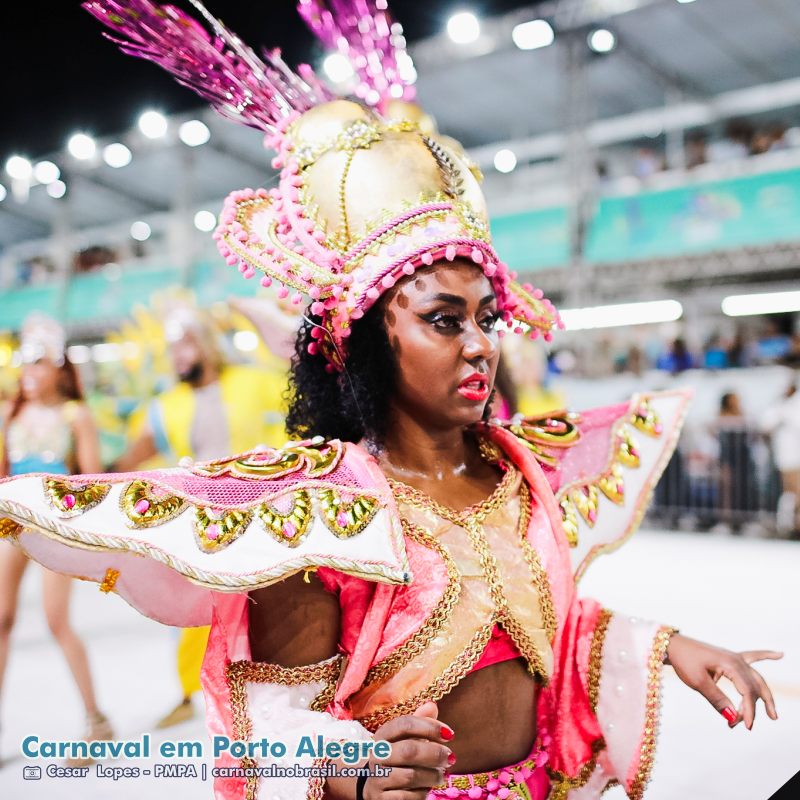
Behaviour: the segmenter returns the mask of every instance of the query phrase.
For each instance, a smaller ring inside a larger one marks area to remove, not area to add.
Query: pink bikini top
[[[495,625],[492,632],[491,637],[478,661],[475,664],[470,671],[471,672],[508,660],[519,658],[521,654],[508,633],[498,625]]]

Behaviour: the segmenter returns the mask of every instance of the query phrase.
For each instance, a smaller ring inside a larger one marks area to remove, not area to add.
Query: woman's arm
[[[102,469],[100,458],[99,440],[97,430],[89,408],[83,403],[76,405],[76,410],[72,425],[75,448],[76,465],[79,473],[90,474],[99,473]]]
[[[249,635],[252,659],[288,667],[297,667],[319,663],[337,654],[340,628],[340,611],[338,598],[325,589],[315,574],[310,574],[307,581],[301,572],[276,584],[250,593],[249,622]],[[369,778],[364,787],[364,800],[380,800],[386,792],[397,798],[400,791],[404,800],[424,800],[432,786],[442,782],[444,773],[454,762],[451,751],[444,743],[453,737],[452,729],[437,720],[437,709],[434,703],[425,703],[413,714],[399,717],[385,724],[375,732],[374,739],[391,741],[392,753],[379,764],[393,768],[389,776]],[[327,779],[326,794],[334,800],[354,800],[356,793],[356,777],[337,777]],[[368,764],[373,768],[376,762],[373,757]]]

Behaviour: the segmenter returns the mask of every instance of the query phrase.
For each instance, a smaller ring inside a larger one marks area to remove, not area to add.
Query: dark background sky
[[[80,7],[80,0],[50,0],[44,3],[28,0],[13,2],[14,25],[4,22],[0,50],[0,72],[4,77],[6,112],[0,130],[0,163],[15,152],[34,158],[63,147],[70,134],[79,129],[102,137],[131,127],[140,112],[150,106],[169,113],[184,111],[202,104],[193,93],[174,83],[170,77],[154,64],[126,56],[100,35],[104,27]],[[319,57],[312,37],[295,10],[295,0],[206,0],[210,10],[258,51],[263,46],[280,46],[291,65]],[[467,8],[478,14],[494,14],[532,4],[531,0],[477,0],[470,2],[455,0],[390,0],[390,10],[403,25],[409,42],[442,31],[451,12]],[[196,14],[188,3],[174,0],[174,4]]]

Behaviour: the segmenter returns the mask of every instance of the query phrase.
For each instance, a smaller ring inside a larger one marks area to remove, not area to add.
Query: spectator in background
[[[674,375],[695,367],[696,361],[689,351],[684,339],[679,337],[675,339],[667,352],[662,354],[658,359],[656,365],[658,369],[667,371]]]
[[[708,159],[707,152],[707,134],[702,131],[696,131],[687,135],[685,142],[685,161],[687,169],[691,169],[701,165],[707,163]]]
[[[663,159],[657,156],[653,149],[648,147],[641,147],[637,149],[634,160],[634,175],[641,180],[646,180],[656,173],[663,169]]]
[[[715,163],[745,158],[750,154],[755,132],[754,127],[749,121],[740,119],[729,120],[726,126],[724,138],[711,144],[708,149],[708,160]]]
[[[720,398],[720,409],[716,424],[716,430],[719,447],[720,529],[729,530],[735,533],[739,533],[746,514],[758,510],[757,497],[756,470],[751,451],[750,431],[743,413],[739,396],[734,392],[727,392]]]
[[[720,335],[715,332],[709,339],[704,349],[703,367],[707,369],[725,369],[728,365],[728,356]]]
[[[800,392],[796,381],[788,387],[782,401],[764,415],[762,430],[771,435],[773,457],[781,476],[782,493],[778,502],[776,520],[779,532],[796,536],[800,534]]]

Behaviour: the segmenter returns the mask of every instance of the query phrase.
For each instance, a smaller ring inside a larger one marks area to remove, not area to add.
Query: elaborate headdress
[[[210,102],[222,115],[265,131],[265,144],[278,152],[272,164],[281,172],[276,188],[235,191],[226,200],[219,227],[214,235],[223,256],[247,278],[263,272],[262,285],[279,284],[278,295],[301,303],[305,294],[312,299],[311,312],[323,320],[310,351],[323,353],[333,368],[341,369],[351,327],[397,280],[437,261],[466,257],[479,265],[492,283],[507,328],[546,336],[559,319],[551,303],[529,285],[520,286],[491,246],[486,207],[480,188],[467,163],[447,145],[422,133],[409,119],[389,120],[355,102],[333,99],[306,65],[293,73],[273,50],[262,59],[210,15],[198,0],[190,0],[211,26],[213,34],[173,6],[160,7],[147,0],[95,0],[83,6],[126,40],[116,40],[124,51],[158,63]],[[380,72],[393,93],[388,62],[396,63],[399,50],[375,45],[380,36],[370,36],[354,58],[367,60],[360,74],[364,87]],[[363,20],[371,18],[375,31],[392,30],[381,1],[332,2],[334,11],[350,9],[358,18],[346,25],[350,32],[370,29]],[[320,2],[304,4],[327,21],[329,13]]]
[[[58,366],[64,363],[66,348],[66,341],[64,329],[56,320],[38,312],[33,312],[27,316],[22,325],[20,336],[20,351],[23,363],[33,363],[42,358],[47,358]]]

